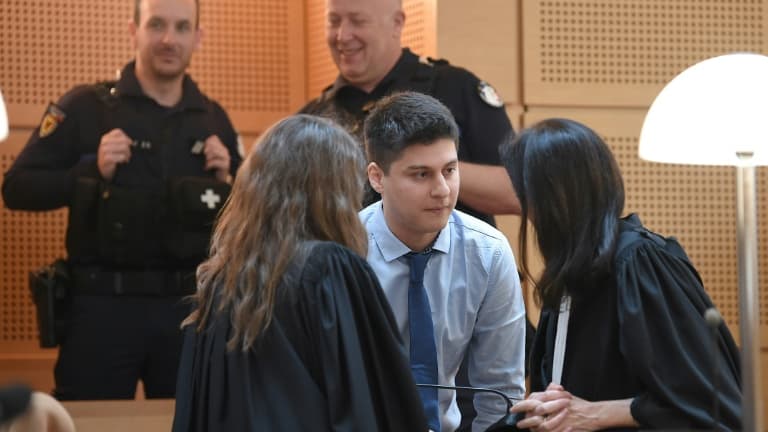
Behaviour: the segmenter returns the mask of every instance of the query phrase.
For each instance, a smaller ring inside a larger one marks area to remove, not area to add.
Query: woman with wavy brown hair
[[[299,114],[279,121],[260,138],[238,171],[231,194],[218,219],[211,242],[210,258],[198,267],[198,289],[192,314],[185,321],[185,339],[178,380],[174,431],[231,430],[297,431],[302,430],[396,431],[427,430],[419,398],[391,312],[373,271],[362,258],[367,250],[366,234],[357,215],[363,192],[364,157],[358,145],[346,132],[324,119]]]

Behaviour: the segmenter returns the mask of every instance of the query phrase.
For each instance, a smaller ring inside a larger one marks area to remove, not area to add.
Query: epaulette
[[[446,66],[450,64],[447,59],[437,59],[427,56],[420,56],[419,59],[420,63],[431,66]]]
[[[332,99],[335,93],[335,84],[330,84],[322,90],[320,97],[318,100],[320,102],[324,102],[330,99]]]

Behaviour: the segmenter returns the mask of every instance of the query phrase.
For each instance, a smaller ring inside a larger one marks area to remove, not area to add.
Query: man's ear
[[[195,37],[194,51],[195,51],[199,50],[202,44],[203,39],[205,35],[205,31],[204,31],[203,27],[198,27],[195,32],[196,32]]]
[[[395,31],[395,35],[398,40],[401,38],[405,23],[405,14],[403,10],[399,10],[394,14]]]
[[[382,194],[383,190],[383,183],[384,171],[374,162],[368,163],[367,170],[368,180],[372,187],[377,193]]]
[[[136,35],[138,29],[136,24],[132,18],[128,23],[128,31],[132,46],[134,52],[137,48]]]

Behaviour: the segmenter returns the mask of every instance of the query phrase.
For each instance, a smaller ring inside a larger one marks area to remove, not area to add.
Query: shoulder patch
[[[444,66],[449,64],[448,60],[442,59],[436,59],[431,57],[425,56],[420,56],[418,61],[422,64],[433,67],[436,66]]]
[[[480,81],[477,88],[480,98],[487,104],[493,107],[500,108],[504,106],[504,102],[503,101],[495,89],[491,85],[484,81]]]
[[[66,115],[63,110],[54,103],[50,103],[42,119],[39,129],[39,134],[40,138],[44,138],[53,133],[61,122],[65,119]]]

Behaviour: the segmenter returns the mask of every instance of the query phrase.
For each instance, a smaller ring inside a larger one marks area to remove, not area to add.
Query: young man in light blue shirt
[[[367,170],[370,185],[383,199],[362,210],[359,215],[369,234],[368,261],[378,276],[395,315],[398,327],[411,357],[412,370],[418,383],[429,383],[433,378],[423,378],[422,371],[429,368],[430,360],[423,362],[424,346],[429,346],[437,366],[433,376],[439,385],[452,385],[463,358],[468,357],[469,380],[472,386],[497,389],[514,399],[524,398],[524,366],[525,310],[515,261],[508,242],[503,234],[489,225],[455,209],[459,189],[458,128],[449,110],[433,97],[407,91],[379,101],[365,122],[364,131],[369,163]],[[453,390],[440,390],[436,394],[435,422],[430,422],[430,429],[451,432],[460,424],[460,415]],[[475,408],[478,414],[473,424],[473,431],[482,431],[507,413],[503,398],[482,392],[475,397]],[[427,255],[422,285],[419,280],[419,290],[426,293],[426,321],[419,317],[414,307],[412,255]],[[427,344],[412,321],[424,326],[431,314],[434,348],[430,333]],[[421,394],[429,419],[430,395]],[[413,337],[423,342],[411,344]]]

